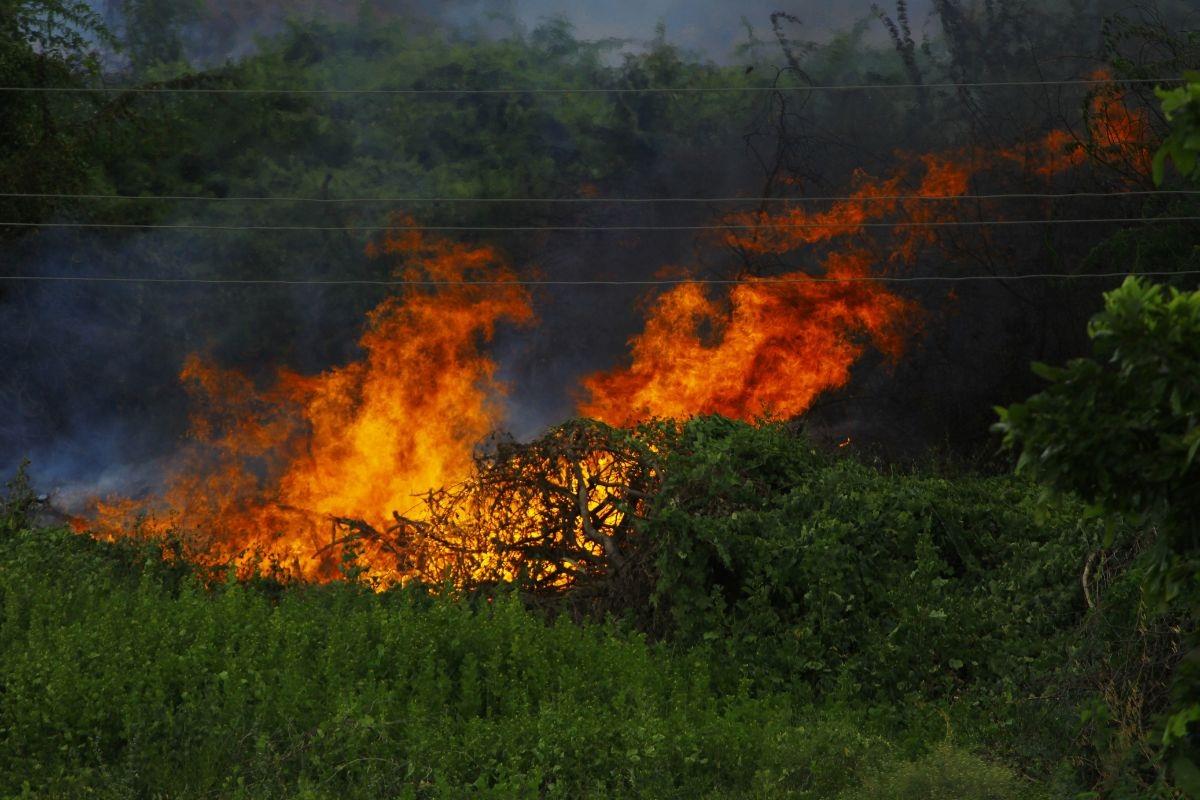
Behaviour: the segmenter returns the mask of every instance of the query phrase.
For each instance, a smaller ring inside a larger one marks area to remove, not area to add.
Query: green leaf
[[[1160,187],[1163,182],[1165,175],[1165,163],[1168,156],[1168,150],[1165,145],[1160,147],[1153,158],[1152,165],[1152,178],[1155,185]]]
[[[1190,176],[1195,170],[1197,159],[1197,151],[1179,148],[1172,154],[1172,158],[1179,172],[1185,176]]]
[[[1193,440],[1188,452],[1185,462],[1185,468],[1190,467],[1194,461],[1200,446],[1200,428],[1194,428],[1189,434]]]
[[[1191,798],[1200,798],[1200,768],[1190,759],[1182,755],[1177,755],[1171,762],[1171,771],[1174,784]]]
[[[1031,366],[1031,370],[1040,377],[1052,382],[1060,380],[1064,373],[1063,369],[1054,367],[1040,362],[1034,362]]]

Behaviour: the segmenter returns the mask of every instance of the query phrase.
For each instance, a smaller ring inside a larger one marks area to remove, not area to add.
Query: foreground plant
[[[1124,516],[1155,532],[1151,548],[1139,564],[1146,599],[1153,610],[1181,613],[1191,629],[1200,607],[1200,291],[1186,292],[1130,278],[1118,289],[1105,295],[1105,308],[1088,326],[1094,355],[1074,360],[1059,368],[1037,364],[1034,369],[1051,383],[1044,391],[1025,402],[998,411],[1005,445],[1020,452],[1016,470],[1039,480],[1054,492],[1077,494],[1091,504],[1091,514],[1113,520]],[[1200,683],[1195,634],[1188,639],[1192,648],[1176,674],[1174,703],[1161,740],[1172,754],[1171,765],[1175,782],[1193,796],[1200,795],[1200,753],[1195,742],[1200,715]]]

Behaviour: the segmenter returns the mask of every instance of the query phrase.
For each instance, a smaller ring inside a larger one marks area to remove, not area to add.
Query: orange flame
[[[887,264],[912,264],[922,247],[938,243],[938,224],[955,220],[958,204],[929,199],[967,197],[973,177],[1005,161],[1016,161],[1029,173],[1046,178],[1078,166],[1090,157],[1133,165],[1135,174],[1145,174],[1148,165],[1147,124],[1142,113],[1127,109],[1119,89],[1105,87],[1093,94],[1088,122],[1090,146],[1063,131],[1053,131],[1024,149],[993,152],[966,150],[901,158],[901,169],[886,179],[873,179],[859,170],[852,194],[821,212],[798,206],[730,215],[724,243],[747,257],[783,254],[851,239],[848,249],[826,256],[820,278],[795,270],[772,281],[753,277],[731,289],[724,300],[713,299],[698,283],[684,283],[659,296],[649,311],[643,331],[632,338],[629,366],[585,377],[580,412],[617,425],[650,417],[682,417],[713,412],[747,420],[769,413],[793,417],[809,409],[818,394],[846,385],[852,367],[870,343],[892,360],[902,353],[907,332],[916,328],[916,306],[871,280]],[[903,223],[891,228],[886,257],[874,255],[862,242],[868,224],[900,215]]]
[[[1066,130],[1056,129],[1019,147],[1001,150],[996,154],[1002,159],[1017,163],[1026,171],[1041,178],[1049,178],[1084,164],[1091,158],[1098,163],[1127,172],[1131,176],[1148,176],[1153,155],[1148,143],[1151,139],[1150,123],[1143,109],[1131,108],[1125,103],[1125,93],[1117,85],[1105,84],[1093,91],[1087,103],[1086,136],[1078,136]],[[1106,81],[1113,79],[1109,72],[1102,70],[1089,75],[1091,80]]]
[[[488,552],[498,542],[523,542],[571,544],[581,564],[533,567],[537,581],[557,587],[588,571],[629,526],[609,487],[637,471],[614,452],[568,441],[562,453],[529,457],[528,469],[544,469],[541,479],[498,498],[465,492],[465,505],[443,491],[441,506],[430,493],[471,478],[476,446],[502,422],[504,388],[496,378],[496,364],[482,349],[500,324],[531,321],[531,300],[495,249],[436,240],[401,219],[400,226],[368,252],[400,261],[397,274],[414,283],[369,312],[358,361],[310,377],[283,369],[265,384],[193,354],[179,373],[193,400],[192,438],[164,497],[150,505],[120,499],[97,503],[92,517],[79,525],[104,538],[199,531],[187,543],[189,557],[207,564],[237,563],[245,572],[278,569],[290,576],[321,580],[337,576],[346,542],[338,539],[337,519],[352,518],[381,531],[410,524],[414,514],[427,529],[441,513],[454,533],[436,532],[428,538],[445,549],[419,553],[415,561],[380,537],[354,540],[360,564],[381,584],[453,572],[468,579],[506,579],[529,567],[517,550]],[[730,215],[722,243],[748,258],[804,252],[816,274],[798,269],[770,278],[751,276],[720,295],[695,282],[685,282],[655,297],[626,366],[584,378],[580,413],[621,426],[649,417],[683,418],[711,412],[741,419],[802,414],[824,392],[843,386],[869,346],[895,360],[921,319],[915,303],[890,291],[880,276],[913,263],[923,248],[939,243],[937,223],[954,220],[961,205],[914,198],[965,198],[978,174],[1007,163],[1043,180],[1077,166],[1090,156],[1145,168],[1147,122],[1106,87],[1092,95],[1087,143],[1056,130],[1022,148],[989,152],[969,150],[902,158],[899,170],[882,180],[857,172],[850,197],[817,212],[798,206]],[[447,535],[472,541],[470,558]],[[494,485],[508,481],[501,469],[491,476]]]
[[[850,366],[861,356],[867,339],[893,357],[902,351],[905,322],[912,318],[916,307],[869,279],[872,258],[863,252],[830,255],[824,276],[838,281],[820,281],[798,272],[781,276],[782,283],[753,279],[732,289],[726,305],[711,298],[700,284],[686,283],[664,294],[651,313],[643,333],[631,340],[632,362],[630,368],[589,376],[583,384],[590,397],[579,406],[582,413],[621,426],[650,416],[678,418],[711,413],[747,419],[768,413],[790,416],[805,412],[817,395],[848,380]]]
[[[199,446],[188,455],[153,522],[153,530],[205,530],[207,559],[215,561],[266,559],[290,574],[310,578],[335,577],[340,553],[330,547],[330,518],[350,515],[383,528],[393,514],[419,504],[419,496],[469,475],[475,446],[502,422],[504,388],[495,378],[496,364],[478,349],[500,322],[527,322],[532,315],[528,296],[492,248],[451,244],[407,229],[391,234],[372,254],[392,254],[405,260],[399,274],[407,280],[440,282],[435,290],[412,287],[374,308],[359,343],[364,353],[362,360],[311,377],[281,370],[272,385],[258,389],[248,377],[191,356],[180,373],[197,407],[190,426]],[[128,524],[136,506],[118,503],[101,506],[93,525],[103,533]],[[362,560],[383,580],[400,578],[395,557],[366,542]],[[465,285],[462,280],[486,277],[490,285]]]

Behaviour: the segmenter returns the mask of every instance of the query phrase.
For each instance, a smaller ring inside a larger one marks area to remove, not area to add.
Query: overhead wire
[[[34,222],[0,221],[0,227],[71,229],[166,230],[314,232],[342,232],[357,233],[411,230],[445,232],[658,232],[819,229],[890,229],[980,227],[1033,225],[1162,223],[1167,222],[1198,222],[1200,216],[1162,216],[1150,218],[1130,217],[1039,219],[873,222],[828,222],[698,225],[598,225],[588,226],[566,225],[482,226],[460,225],[386,225],[338,226],[286,225],[234,225],[175,223]]]
[[[1135,277],[1181,277],[1200,276],[1200,270],[1092,273],[1033,273],[1013,275],[967,275],[836,277],[821,276],[791,277],[759,277],[720,279],[682,277],[655,279],[613,280],[526,279],[496,280],[371,279],[179,278],[143,276],[25,275],[0,275],[0,281],[25,282],[65,282],[143,284],[325,286],[434,287],[479,286],[489,287],[536,286],[672,286],[684,284],[710,285],[848,283],[876,283],[899,284],[927,283],[1000,282],[1039,280],[1096,280]]]
[[[854,195],[789,197],[785,196],[757,197],[740,196],[710,197],[467,197],[442,196],[344,197],[282,196],[244,196],[85,194],[30,192],[0,192],[0,198],[24,199],[96,200],[143,202],[193,202],[232,203],[281,202],[332,204],[388,203],[403,204],[477,203],[566,204],[657,204],[751,203],[886,202],[905,201],[956,202],[978,200],[1054,200],[1165,196],[1200,196],[1200,190],[1169,189],[1165,190],[1135,190],[1111,192],[1009,193],[957,195],[930,195],[908,194],[861,196]]]
[[[311,88],[129,86],[83,86],[73,87],[51,86],[0,86],[0,93],[162,94],[225,95],[351,95],[440,96],[612,94],[632,95],[643,94],[694,94],[808,92],[848,92],[886,90],[1021,88],[1060,86],[1152,85],[1182,82],[1180,77],[1167,78],[1087,79],[915,83],[879,83],[745,86],[635,87],[508,87],[486,88],[341,88],[333,87]]]

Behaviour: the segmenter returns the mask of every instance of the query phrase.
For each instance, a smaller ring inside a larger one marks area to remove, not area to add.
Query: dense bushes
[[[1200,425],[1200,292],[1183,292],[1129,278],[1122,287],[1105,295],[1105,308],[1088,325],[1094,354],[1059,367],[1038,366],[1038,372],[1050,382],[1046,389],[1025,402],[1000,411],[998,429],[1005,434],[1005,442],[1019,451],[1018,469],[1036,477],[1057,493],[1073,492],[1091,503],[1091,513],[1114,522],[1130,518],[1149,531],[1147,551],[1131,573],[1131,580],[1141,580],[1150,608],[1159,612],[1158,626],[1169,625],[1176,633],[1173,647],[1157,650],[1145,661],[1160,674],[1181,665],[1175,679],[1173,708],[1160,741],[1172,748],[1173,781],[1194,797],[1200,797],[1200,751],[1195,740],[1200,713],[1200,672],[1196,668],[1196,615],[1200,605],[1197,562],[1200,551],[1200,461]],[[1107,716],[1123,702],[1110,696],[1096,705]]]
[[[857,460],[824,455],[779,425],[749,426],[711,417],[688,423],[667,463],[660,507],[646,529],[659,546],[659,601],[669,607],[676,637],[689,642],[711,640],[756,677],[781,687],[802,676],[819,690],[841,689],[855,696],[900,698],[912,693],[941,696],[969,683],[1011,688],[1025,680],[1029,665],[1045,654],[1048,642],[1086,609],[1077,578],[1088,544],[1077,530],[1077,510],[1069,504],[1039,513],[1034,490],[1007,479],[929,477],[918,474],[883,474]]]
[[[983,800],[1015,800],[1020,797],[1032,797],[1036,794],[1028,790],[1010,769],[991,764],[947,744],[938,746],[926,756],[914,761],[889,764],[844,796],[844,800]]]
[[[1137,622],[1122,569],[1093,566],[1087,598],[1078,577],[1095,531],[1077,526],[1077,509],[1067,503],[1038,511],[1032,487],[1006,479],[883,473],[854,459],[822,452],[780,424],[752,426],[711,418],[634,433],[655,438],[663,484],[638,534],[650,539],[655,612],[632,607],[622,619],[582,624],[529,611],[503,586],[456,599],[413,587],[376,594],[352,583],[285,587],[260,581],[205,583],[152,545],[108,545],[61,531],[31,529],[31,495],[19,485],[0,518],[0,795],[140,797],[918,797],[1019,797],[1032,786],[995,762],[1017,763],[1058,795],[1098,785],[1103,764],[1129,763],[1144,729],[1118,721],[1080,732],[1078,709],[1097,688],[1144,691],[1114,678],[1139,655],[1120,648]],[[1134,797],[1154,781],[1125,781]]]

